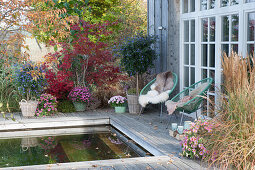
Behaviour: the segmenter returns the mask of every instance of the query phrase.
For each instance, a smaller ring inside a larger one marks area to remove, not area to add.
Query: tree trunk
[[[139,95],[139,75],[140,74],[136,73],[137,82],[136,83],[136,93],[138,97]]]

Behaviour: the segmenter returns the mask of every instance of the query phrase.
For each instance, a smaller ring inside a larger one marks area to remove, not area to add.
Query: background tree
[[[147,26],[146,19],[146,3],[142,0],[78,0],[61,0],[59,1],[55,0],[50,1],[40,2],[34,4],[35,11],[40,11],[34,14],[38,16],[48,14],[49,11],[56,11],[49,17],[42,17],[47,19],[44,21],[46,22],[40,21],[40,24],[32,28],[34,35],[40,40],[46,43],[53,40],[56,42],[60,42],[68,40],[70,43],[73,39],[72,35],[74,35],[70,33],[70,26],[79,19],[89,22],[93,24],[98,23],[103,23],[107,21],[114,24],[107,28],[113,33],[107,42],[109,43],[118,42],[122,40],[123,38],[134,34],[141,31],[145,31]],[[63,28],[61,31],[57,28],[54,28],[59,25],[55,23],[55,17],[65,22],[59,24]],[[35,23],[39,23],[38,21],[34,21]],[[61,12],[60,14],[57,12]]]

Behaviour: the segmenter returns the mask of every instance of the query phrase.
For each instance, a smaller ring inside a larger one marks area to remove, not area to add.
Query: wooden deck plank
[[[114,170],[127,170],[127,168],[123,165],[113,165]]]
[[[89,170],[116,170],[111,166],[102,166],[104,167],[99,167],[89,168]]]
[[[152,170],[169,170],[160,164],[162,163],[149,163],[148,165],[150,166]],[[175,168],[176,168],[176,167],[175,166]]]

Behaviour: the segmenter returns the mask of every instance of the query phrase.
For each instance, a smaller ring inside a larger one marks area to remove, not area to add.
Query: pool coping
[[[104,160],[90,161],[76,162],[64,163],[50,164],[36,165],[26,166],[12,167],[2,168],[0,169],[7,170],[21,170],[19,169],[26,170],[45,169],[76,169],[83,168],[81,169],[88,168],[93,168],[108,167],[112,167],[121,165],[132,164],[147,163],[151,163],[158,162],[156,163],[165,162],[171,161],[169,160],[171,159],[167,156],[154,156],[152,157],[140,157],[134,158],[114,159]]]

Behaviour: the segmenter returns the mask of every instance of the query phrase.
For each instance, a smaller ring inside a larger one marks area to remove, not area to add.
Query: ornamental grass
[[[255,86],[255,68],[253,67],[255,62],[254,58],[246,57],[248,58],[243,58],[233,53],[229,57],[225,54],[223,55],[222,64],[224,80],[223,85],[223,90],[221,102],[219,109],[217,110],[218,114],[213,120],[217,125],[205,146],[209,152],[207,158],[211,165],[219,166],[220,169],[254,169],[255,163]]]

